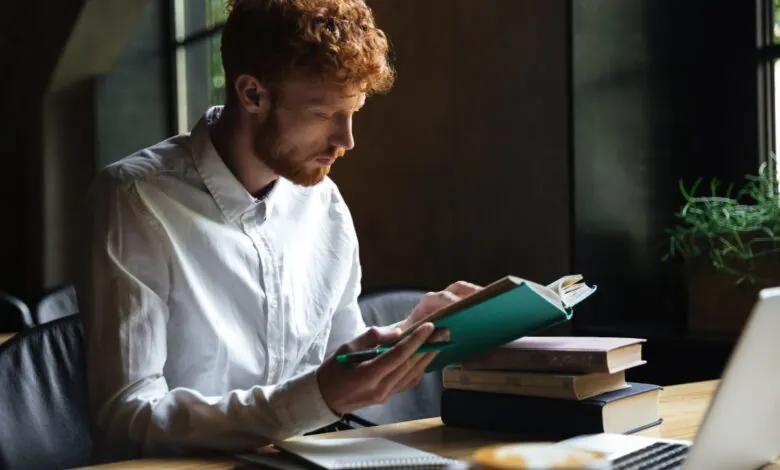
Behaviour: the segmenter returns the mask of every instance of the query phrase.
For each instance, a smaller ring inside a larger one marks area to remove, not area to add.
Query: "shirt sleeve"
[[[84,323],[87,352],[90,410],[92,415],[95,457],[98,462],[200,450],[233,451],[251,449],[331,424],[339,418],[326,405],[319,391],[315,370],[309,370],[282,383],[232,391],[221,396],[205,396],[193,389],[181,388],[170,389],[162,372],[167,358],[166,332],[171,274],[169,264],[171,249],[163,235],[163,227],[143,198],[137,183],[119,183],[103,177],[93,190],[87,205],[86,233],[82,240],[87,251],[87,268],[78,279],[78,289]]]

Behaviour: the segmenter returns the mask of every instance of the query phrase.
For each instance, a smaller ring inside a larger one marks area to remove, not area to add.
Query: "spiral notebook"
[[[382,438],[334,438],[330,439],[312,438],[301,438],[293,440],[279,442],[275,444],[279,449],[293,454],[323,469],[333,470],[352,469],[443,469],[458,462],[443,457]]]

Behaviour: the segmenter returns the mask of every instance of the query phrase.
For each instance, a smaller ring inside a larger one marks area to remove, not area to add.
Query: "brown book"
[[[462,361],[461,365],[462,369],[493,370],[515,370],[579,374],[598,373],[615,373],[647,363],[642,358],[642,344],[646,339],[634,338],[594,337],[533,337],[529,336],[513,341],[502,346]]]
[[[576,375],[552,374],[546,373],[496,370],[465,370],[456,366],[448,366],[442,370],[443,388],[506,394],[565,399],[566,400],[581,400],[627,387],[624,371],[612,374],[602,373]]]

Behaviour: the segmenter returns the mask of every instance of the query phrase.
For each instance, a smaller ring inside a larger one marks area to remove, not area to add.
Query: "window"
[[[780,156],[780,96],[780,0],[759,0],[757,4],[759,9],[758,14],[759,22],[757,30],[757,35],[759,55],[759,84],[760,108],[763,121],[761,128],[761,139],[760,146],[762,157],[768,160],[771,170],[776,174],[778,183],[780,180],[780,165],[778,165],[778,156]]]
[[[163,0],[173,2],[173,13],[175,49],[173,65],[174,69],[176,106],[176,122],[177,132],[186,132],[193,126],[207,108],[224,102],[225,78],[220,55],[220,43],[222,27],[226,18],[226,0]]]

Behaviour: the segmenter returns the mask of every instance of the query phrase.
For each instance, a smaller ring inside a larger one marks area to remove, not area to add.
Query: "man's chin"
[[[330,171],[330,166],[322,167],[312,170],[306,170],[300,171],[287,175],[281,175],[296,185],[307,187],[313,186],[323,181]]]

